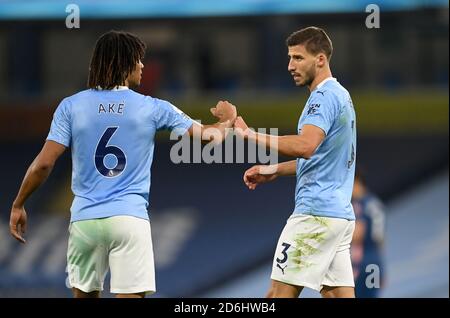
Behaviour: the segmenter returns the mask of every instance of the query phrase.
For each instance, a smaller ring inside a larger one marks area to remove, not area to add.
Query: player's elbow
[[[50,160],[36,160],[32,167],[32,171],[40,173],[45,172],[51,171],[52,170],[54,166],[54,162]]]
[[[308,160],[313,156],[316,151],[318,145],[315,142],[308,139],[303,136],[296,136],[296,137],[292,143],[291,142],[291,147],[289,155],[293,156],[297,158],[302,158]]]
[[[301,158],[308,160],[313,156],[316,150],[316,146],[315,148],[314,145],[310,144],[305,144],[301,147],[298,147],[296,155],[296,157]]]
[[[303,158],[307,160],[308,160],[313,156],[315,152],[315,148],[306,148],[303,154]]]

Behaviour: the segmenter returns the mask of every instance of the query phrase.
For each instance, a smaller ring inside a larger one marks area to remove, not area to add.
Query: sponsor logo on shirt
[[[318,109],[320,108],[320,104],[311,104],[308,106],[307,115],[311,115],[317,113]]]

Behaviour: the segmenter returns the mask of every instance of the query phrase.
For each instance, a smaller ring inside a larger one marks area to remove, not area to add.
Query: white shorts
[[[273,262],[271,279],[293,285],[307,287],[319,291],[325,286],[345,286],[354,287],[354,282],[350,254],[350,245],[355,225],[354,221],[336,218],[322,217],[301,214],[291,216],[283,230],[278,242]]]
[[[156,289],[153,251],[150,224],[148,220],[126,215],[105,218],[77,221],[70,224],[67,259],[69,280],[70,286],[85,292],[102,291],[105,278],[109,267],[111,271],[110,289],[111,293],[154,293]]]

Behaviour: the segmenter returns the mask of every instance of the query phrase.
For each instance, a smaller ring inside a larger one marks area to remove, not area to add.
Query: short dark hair
[[[333,48],[332,43],[330,39],[323,29],[316,27],[312,26],[300,30],[293,33],[286,39],[286,43],[288,47],[298,45],[305,45],[307,52],[315,55],[319,53],[324,53],[330,61],[333,52]]]
[[[111,31],[104,34],[97,40],[90,63],[88,82],[88,88],[97,89],[99,86],[103,89],[112,89],[119,85],[124,85],[127,77],[135,69],[136,65],[144,56],[146,46],[138,37],[130,33],[121,31]]]

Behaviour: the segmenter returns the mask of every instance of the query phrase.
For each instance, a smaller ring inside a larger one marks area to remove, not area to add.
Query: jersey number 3
[[[96,168],[100,174],[106,177],[110,178],[115,177],[119,175],[124,171],[126,164],[126,158],[125,154],[119,147],[111,145],[107,145],[109,141],[118,128],[119,127],[108,127],[100,139],[97,146],[95,153],[95,164]],[[106,167],[104,160],[107,155],[111,155],[115,157],[117,161],[115,167]]]

